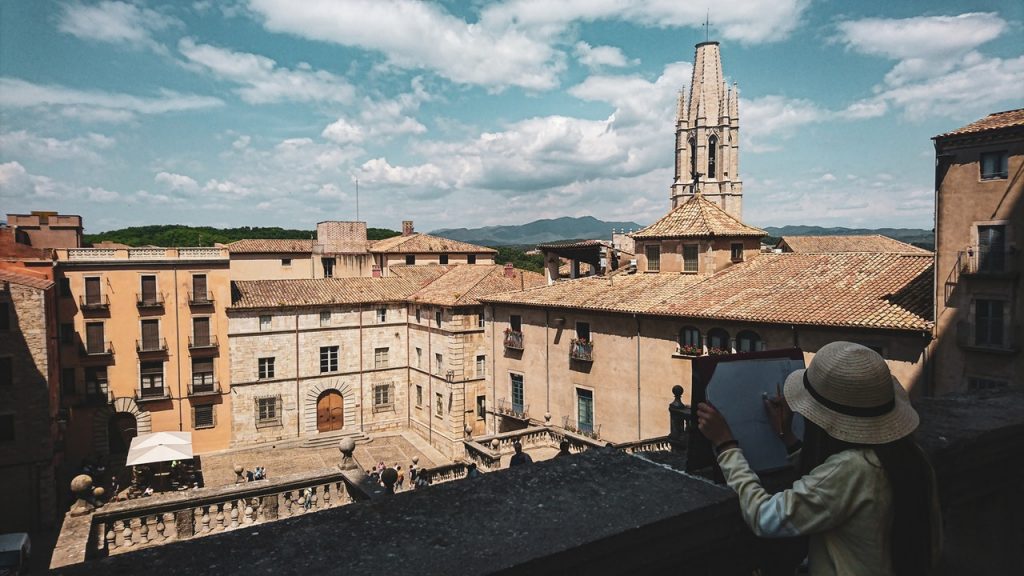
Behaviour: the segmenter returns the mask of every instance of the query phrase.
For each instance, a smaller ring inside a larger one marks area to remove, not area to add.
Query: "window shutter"
[[[156,294],[156,276],[142,276],[142,298],[143,302],[148,303],[156,302],[157,299]]]
[[[205,301],[207,298],[207,278],[205,274],[203,275],[193,275],[193,298],[197,301]]]
[[[142,322],[142,336],[144,349],[153,349],[157,347],[159,336],[159,325],[157,320],[147,320]]]
[[[104,329],[102,323],[87,323],[87,350],[92,353],[102,352],[104,344]]]
[[[194,334],[195,344],[198,346],[207,346],[210,342],[210,327],[209,318],[205,317],[198,317],[193,319],[194,325]]]
[[[95,304],[100,302],[100,278],[85,278],[86,298],[86,303]]]

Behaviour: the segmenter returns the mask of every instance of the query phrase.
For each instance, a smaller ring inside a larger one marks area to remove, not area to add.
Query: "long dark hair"
[[[804,476],[831,456],[848,449],[871,448],[880,462],[891,487],[893,507],[893,522],[891,528],[890,547],[894,572],[899,576],[917,576],[929,573],[932,563],[932,528],[937,519],[932,518],[932,504],[935,488],[932,468],[924,452],[910,436],[886,444],[876,445],[865,445],[846,442],[836,439],[806,418],[800,472]]]

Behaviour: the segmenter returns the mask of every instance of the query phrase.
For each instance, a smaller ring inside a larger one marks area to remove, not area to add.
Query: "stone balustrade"
[[[229,254],[227,248],[213,247],[186,247],[176,248],[154,247],[145,247],[141,248],[78,248],[56,249],[55,253],[59,261],[100,261],[123,260],[138,261],[175,260],[181,259],[190,260],[229,260]]]

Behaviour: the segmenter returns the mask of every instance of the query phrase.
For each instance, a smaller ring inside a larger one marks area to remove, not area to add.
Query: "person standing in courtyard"
[[[737,492],[743,517],[757,536],[769,538],[809,536],[808,557],[811,575],[842,575],[913,576],[929,574],[937,559],[941,537],[941,520],[938,510],[934,472],[921,449],[911,437],[920,420],[905,391],[881,356],[864,346],[847,342],[833,342],[819,349],[807,369],[794,371],[785,381],[784,397],[764,400],[773,427],[799,461],[800,478],[791,488],[770,496],[748,464],[724,417],[708,402],[698,405],[698,427],[715,448],[718,463],[729,486]],[[792,410],[804,416],[805,431],[802,443],[791,432]]]
[[[512,444],[515,451],[509,462],[509,468],[525,464],[531,464],[533,461],[531,457],[523,451],[523,445],[517,441]]]

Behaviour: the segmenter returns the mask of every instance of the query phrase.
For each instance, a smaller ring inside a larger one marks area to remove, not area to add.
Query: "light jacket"
[[[729,486],[737,492],[743,517],[756,535],[763,537],[809,536],[808,556],[811,574],[815,576],[892,576],[890,545],[892,518],[892,497],[889,482],[880,463],[871,449],[850,449],[831,456],[807,475],[796,481],[791,489],[771,495],[764,490],[739,448],[722,451],[717,460]]]

